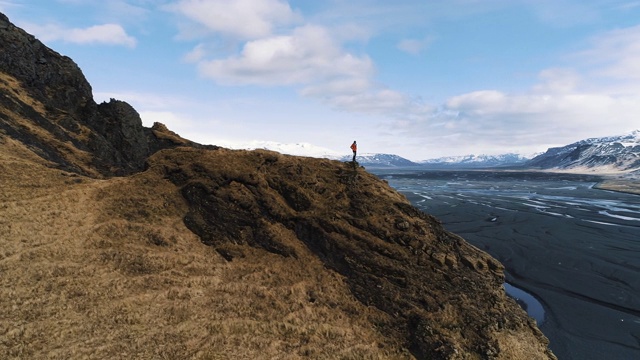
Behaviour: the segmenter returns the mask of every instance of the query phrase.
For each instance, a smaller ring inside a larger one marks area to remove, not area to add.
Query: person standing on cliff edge
[[[355,140],[350,147],[353,152],[353,157],[352,162],[354,162],[355,164],[357,149],[357,145]]]

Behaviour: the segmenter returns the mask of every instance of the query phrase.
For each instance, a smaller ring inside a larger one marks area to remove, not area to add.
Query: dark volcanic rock
[[[376,177],[359,168],[337,161],[293,157],[267,151],[233,151],[224,149],[205,151],[184,148],[156,153],[149,161],[150,169],[161,169],[165,177],[179,187],[190,208],[183,221],[205,243],[212,246],[228,261],[244,256],[244,246],[256,247],[286,257],[299,257],[302,245],[324,262],[326,267],[343,275],[357,299],[390,315],[377,325],[388,337],[399,339],[418,359],[515,358],[502,337],[516,334],[523,341],[518,345],[537,358],[555,358],[546,348],[547,341],[518,305],[506,296],[502,288],[504,278],[502,265],[485,253],[475,248],[459,237],[444,230],[439,221],[413,207],[405,198]]]
[[[48,108],[55,109],[79,117],[92,113],[95,109],[91,87],[78,67],[70,58],[63,56],[47,47],[31,35],[11,24],[6,16],[0,13],[0,70],[18,80],[34,99],[40,101]]]
[[[125,102],[112,99],[110,102],[98,105],[98,115],[88,119],[88,124],[95,129],[98,134],[102,134],[108,144],[113,145],[97,150],[105,152],[98,154],[100,158],[107,159],[111,159],[117,167],[131,171],[137,171],[142,169],[146,159],[150,154],[148,141],[143,128],[141,118],[135,109]]]
[[[42,157],[67,170],[87,175],[100,176],[124,175],[143,170],[146,158],[157,150],[179,146],[203,146],[181,138],[164,128],[159,130],[145,129],[139,115],[128,103],[112,99],[109,103],[96,104],[93,98],[92,89],[79,67],[70,58],[61,55],[47,47],[31,35],[10,23],[6,16],[0,14],[0,122],[0,132],[19,140],[28,145]]]

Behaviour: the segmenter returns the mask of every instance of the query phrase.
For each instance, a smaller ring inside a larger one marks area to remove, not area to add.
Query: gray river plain
[[[640,359],[640,195],[600,190],[593,188],[602,179],[598,176],[531,172],[494,171],[378,170],[369,170],[404,194],[417,207],[441,220],[446,229],[461,236],[474,245],[490,254],[504,264],[511,294],[522,290],[525,307],[543,307],[536,314],[529,312],[549,339],[551,348],[560,360],[611,359]]]

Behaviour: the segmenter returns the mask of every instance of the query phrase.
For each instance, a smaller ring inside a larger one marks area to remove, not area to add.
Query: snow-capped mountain
[[[252,141],[250,142],[241,143],[223,142],[217,142],[216,145],[234,149],[243,149],[248,150],[263,149],[275,151],[283,154],[321,158],[326,158],[336,160],[340,159],[346,153],[350,152],[350,149],[342,153],[308,143],[282,143],[271,141]]]
[[[520,154],[508,153],[509,154],[493,155],[472,155],[443,157],[421,161],[420,164],[429,167],[446,168],[485,168],[494,167],[515,166],[522,165],[531,158]]]
[[[245,143],[216,143],[218,145],[230,148],[251,150],[258,149],[265,149],[279,152],[283,154],[321,158],[325,158],[333,160],[348,161],[352,161],[352,155],[350,150],[341,153],[325,148],[306,143],[281,143],[270,141],[253,141]],[[367,153],[357,155],[356,161],[362,166],[377,167],[394,167],[417,166],[418,164],[397,155],[389,154]]]
[[[401,167],[418,166],[419,164],[411,161],[405,158],[392,154],[370,153],[357,154],[356,160],[359,164],[363,166],[376,167]],[[343,157],[339,160],[346,161],[352,161],[352,155],[348,155]]]
[[[640,169],[640,130],[636,130],[628,134],[583,140],[561,147],[551,148],[527,162],[525,166],[543,169],[559,169],[609,172],[630,171]]]

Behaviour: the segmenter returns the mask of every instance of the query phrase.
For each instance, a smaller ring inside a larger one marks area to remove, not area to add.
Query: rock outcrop
[[[585,139],[562,147],[549,148],[546,152],[537,156],[525,163],[526,167],[542,169],[561,170],[579,170],[586,172],[618,173],[636,171],[640,168],[640,129],[624,135]]]
[[[202,146],[184,139],[167,141],[167,137],[158,136],[158,131],[143,127],[139,114],[126,102],[113,99],[107,103],[96,104],[93,98],[92,89],[79,67],[69,58],[61,55],[47,47],[31,35],[10,23],[6,15],[0,14],[0,88],[4,95],[0,100],[0,131],[27,144],[39,153],[42,157],[55,163],[61,168],[88,175],[114,176],[130,174],[142,170],[146,158],[158,149],[180,145]]]
[[[89,84],[73,61],[52,51],[0,15],[0,126],[2,198],[8,221],[0,221],[0,268],[4,292],[0,310],[13,309],[8,326],[0,324],[0,352],[16,357],[121,356],[135,358],[209,358],[233,351],[240,358],[260,353],[296,357],[379,357],[431,359],[555,359],[535,322],[503,291],[503,265],[454,234],[446,232],[438,220],[412,207],[405,197],[362,168],[338,161],[287,156],[268,151],[237,151],[197,144],[182,138],[157,122],[151,129],[143,127],[138,113],[127,103],[115,100],[98,105],[94,102]],[[41,225],[21,218],[36,210],[44,221]],[[82,209],[76,209],[69,197],[82,198]],[[69,285],[64,276],[70,276],[84,287]],[[71,318],[62,322],[57,310]],[[90,287],[94,280],[102,284],[97,288]],[[68,196],[58,196],[50,192],[65,192]],[[101,274],[91,281],[87,274]],[[56,336],[45,335],[55,327]],[[185,282],[189,287],[173,290]],[[255,331],[242,338],[237,334]]]
[[[250,152],[223,150],[205,152],[188,149],[158,152],[149,160],[150,168],[161,169],[165,177],[179,188],[190,209],[184,220],[187,227],[229,261],[243,256],[246,246],[259,248],[286,257],[297,257],[301,247],[317,256],[327,268],[344,276],[353,294],[363,303],[390,315],[383,323],[377,324],[385,335],[399,339],[418,359],[515,358],[518,351],[552,357],[545,349],[545,341],[533,320],[526,317],[514,301],[506,297],[502,287],[504,281],[502,265],[485,253],[475,248],[459,237],[444,230],[438,220],[417,210],[405,198],[376,177],[348,163],[320,159],[298,158],[264,150]]]

